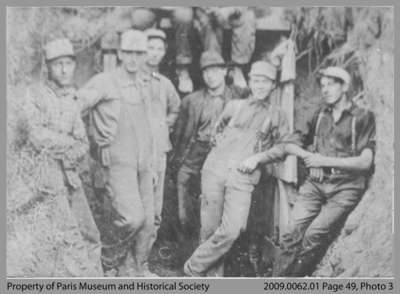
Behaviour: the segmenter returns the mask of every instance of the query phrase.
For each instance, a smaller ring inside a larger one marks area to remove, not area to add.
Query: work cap
[[[340,67],[334,66],[330,67],[328,67],[319,71],[318,73],[321,77],[322,76],[337,78],[343,81],[343,83],[348,84],[350,84],[351,80],[351,76],[350,75],[347,71]]]
[[[135,51],[146,52],[147,50],[147,36],[143,31],[135,30],[128,30],[121,34],[121,42],[120,49],[126,51]]]
[[[264,76],[274,81],[276,80],[277,72],[277,68],[273,65],[268,62],[264,61],[257,61],[252,64],[251,69],[249,73],[249,76],[259,75]]]
[[[52,40],[46,44],[44,49],[45,51],[45,56],[46,60],[51,60],[59,57],[68,56],[75,57],[73,46],[69,39],[65,38],[61,39]]]
[[[166,39],[166,35],[164,31],[158,29],[150,28],[151,29],[147,29],[145,32],[147,35],[148,39],[154,38],[158,38],[163,40],[165,43]]]
[[[218,66],[221,67],[225,66],[225,62],[221,55],[218,52],[214,51],[206,51],[202,53],[200,60],[200,64],[201,70],[203,70],[208,67],[214,66]]]

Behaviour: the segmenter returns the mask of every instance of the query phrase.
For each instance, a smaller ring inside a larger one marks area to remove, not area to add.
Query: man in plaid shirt
[[[64,208],[71,211],[76,221],[70,227],[77,226],[86,242],[90,260],[95,270],[91,275],[102,276],[100,257],[101,246],[100,241],[100,235],[94,220],[80,181],[77,169],[79,162],[86,153],[89,147],[85,129],[81,117],[80,106],[76,99],[76,89],[73,83],[74,72],[76,65],[75,56],[72,45],[68,39],[58,39],[48,43],[45,48],[46,62],[48,67],[49,77],[46,81],[33,85],[28,89],[24,112],[26,116],[28,127],[28,141],[32,148],[46,158],[44,173],[40,175],[40,180],[38,184],[39,192],[48,195],[53,195],[61,202],[69,203],[69,207]],[[60,195],[68,195],[68,202],[65,202]]]

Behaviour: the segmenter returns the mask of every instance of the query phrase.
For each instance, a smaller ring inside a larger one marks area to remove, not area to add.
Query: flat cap
[[[135,30],[128,30],[123,33],[122,32],[121,38],[120,49],[126,51],[135,51],[146,52],[147,50],[147,36],[143,31]]]
[[[268,78],[274,81],[276,80],[277,74],[277,68],[273,65],[268,62],[264,61],[257,61],[252,64],[251,69],[249,73],[249,76],[256,75],[266,76]]]
[[[331,66],[321,70],[317,73],[321,76],[323,76],[337,78],[343,81],[343,83],[348,84],[350,84],[351,80],[351,77],[349,73],[344,69],[340,67],[335,66]]]
[[[208,67],[217,66],[221,67],[225,66],[225,62],[221,55],[218,52],[209,50],[202,53],[200,60],[200,66],[202,71]]]
[[[45,56],[46,60],[51,60],[59,57],[68,56],[75,57],[75,53],[73,47],[73,46],[69,39],[65,38],[61,39],[52,40],[46,44],[44,49],[45,51]]]
[[[144,32],[147,34],[148,39],[154,38],[158,38],[164,40],[162,41],[166,41],[166,35],[164,31],[158,29],[152,28],[148,29]]]

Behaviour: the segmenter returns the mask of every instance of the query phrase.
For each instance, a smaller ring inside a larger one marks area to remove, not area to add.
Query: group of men
[[[28,139],[39,153],[46,149],[56,171],[63,174],[63,185],[68,186],[70,208],[76,218],[81,233],[96,253],[93,258],[102,264],[106,274],[113,270],[117,276],[156,277],[149,269],[148,259],[161,222],[167,154],[171,149],[179,168],[177,174],[178,213],[181,225],[185,227],[194,222],[193,203],[189,190],[192,178],[201,178],[199,245],[182,267],[186,276],[223,276],[224,257],[246,226],[250,208],[252,191],[259,181],[262,165],[283,160],[287,154],[295,154],[304,161],[310,173],[300,191],[293,208],[290,228],[283,240],[274,265],[274,276],[309,276],[342,226],[347,216],[362,198],[373,162],[375,126],[374,114],[356,106],[346,94],[351,81],[350,75],[342,68],[330,67],[320,72],[319,79],[324,104],[309,123],[309,132],[302,135],[298,132],[290,133],[285,113],[269,99],[277,86],[278,68],[267,61],[258,61],[252,64],[248,83],[250,91],[225,83],[227,68],[224,60],[216,50],[206,50],[201,54],[200,65],[205,88],[188,95],[181,100],[170,80],[157,71],[166,50],[166,37],[163,31],[155,29],[143,31],[131,29],[122,33],[118,53],[120,64],[114,71],[97,74],[79,90],[74,87],[73,81],[76,59],[72,45],[68,39],[53,40],[46,45],[45,54],[49,74],[47,80],[34,87],[37,91],[29,91],[26,107],[33,119],[28,121]],[[98,162],[104,185],[103,218],[112,228],[99,233],[83,191],[77,171],[78,163],[90,148],[91,156]],[[81,116],[88,113],[88,139]]]
[[[232,32],[230,57],[234,65],[231,71],[232,80],[234,84],[240,87],[246,87],[247,83],[243,73],[243,67],[249,63],[255,49],[256,33],[256,16],[254,10],[251,8],[241,6],[237,7],[226,6],[228,7],[162,7],[155,9],[144,7],[139,7],[132,10],[131,16],[133,28],[138,29],[147,29],[155,25],[158,15],[165,14],[170,17],[174,31],[174,38],[176,50],[176,55],[175,59],[178,82],[177,87],[181,93],[189,93],[193,92],[194,85],[189,72],[190,65],[194,62],[190,36],[193,31],[197,32],[204,51],[214,51],[222,55],[223,41],[223,34],[224,28],[230,28]]]

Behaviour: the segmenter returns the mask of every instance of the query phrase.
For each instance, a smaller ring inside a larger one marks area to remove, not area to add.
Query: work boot
[[[242,88],[246,88],[247,86],[247,82],[240,67],[236,66],[237,67],[234,67],[231,74],[233,79],[233,84],[237,86]]]
[[[178,79],[178,90],[183,93],[189,93],[193,92],[193,83],[190,77],[187,67],[184,67],[177,69]]]
[[[143,277],[154,278],[160,277],[160,276],[152,272],[148,269],[147,269],[143,271],[142,275]]]

